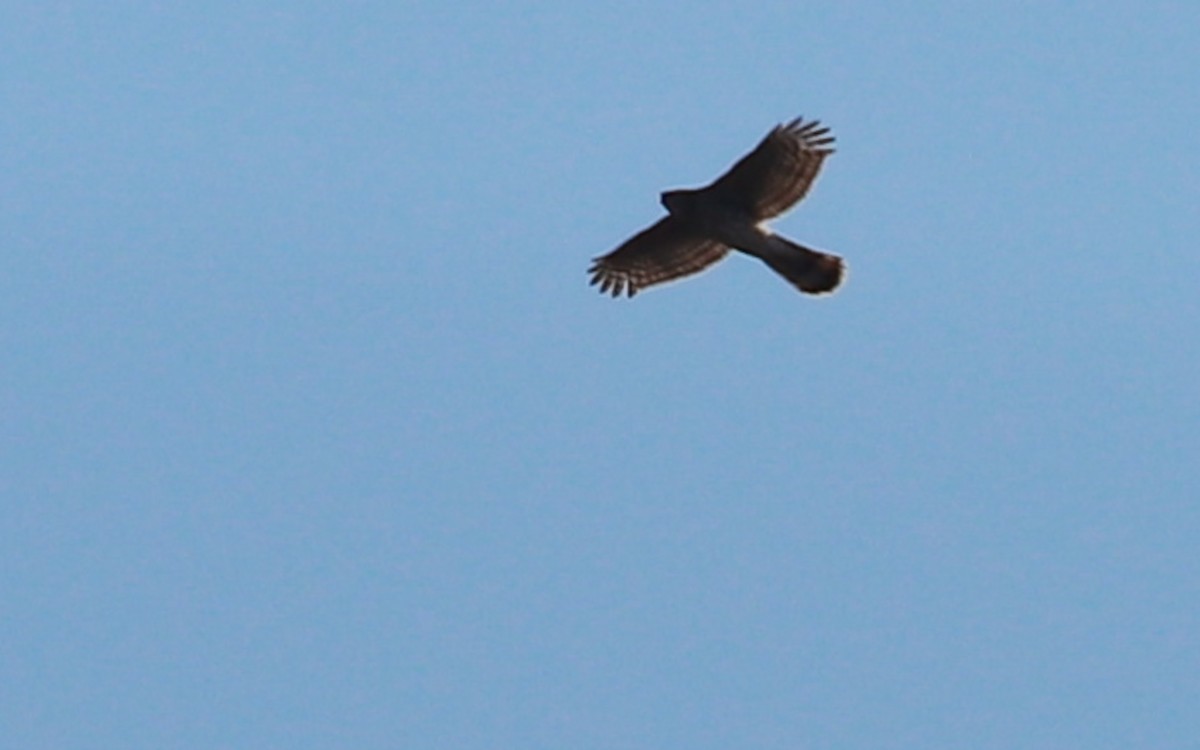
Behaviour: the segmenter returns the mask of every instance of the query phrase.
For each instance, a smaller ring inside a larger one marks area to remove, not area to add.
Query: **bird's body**
[[[693,274],[722,259],[732,248],[758,258],[799,289],[812,294],[832,291],[840,282],[844,271],[840,257],[807,248],[770,231],[763,223],[788,209],[806,195],[825,157],[832,153],[833,137],[815,121],[805,124],[800,118],[772,130],[758,146],[713,183],[703,188],[666,191],[660,198],[669,215],[633,237],[607,255],[594,259],[591,283],[618,297],[623,291],[631,297],[645,287]]]

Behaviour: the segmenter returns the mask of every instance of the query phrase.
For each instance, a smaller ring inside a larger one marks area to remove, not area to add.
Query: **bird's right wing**
[[[757,222],[779,215],[803,198],[811,187],[825,158],[833,152],[834,137],[829,134],[829,128],[820,126],[819,121],[805,122],[799,117],[785,125],[776,126],[759,144],[705,190],[716,194],[720,201],[743,210]]]
[[[599,285],[601,293],[611,292],[612,296],[619,297],[624,291],[630,298],[643,288],[699,272],[723,258],[730,251],[727,246],[698,234],[673,217],[668,216],[632,237],[612,252],[594,259],[588,272],[592,274],[591,285]]]

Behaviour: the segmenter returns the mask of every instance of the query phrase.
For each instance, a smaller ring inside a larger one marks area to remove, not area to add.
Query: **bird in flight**
[[[816,294],[834,291],[842,279],[844,268],[842,258],[802,246],[765,228],[764,222],[785,212],[808,193],[826,157],[833,153],[834,137],[817,121],[805,123],[801,117],[772,129],[756,147],[716,180],[704,188],[672,190],[661,194],[661,202],[669,214],[607,254],[593,259],[591,284],[617,298],[623,293],[631,297],[644,288],[694,274],[723,259],[731,248],[758,258],[802,292]]]

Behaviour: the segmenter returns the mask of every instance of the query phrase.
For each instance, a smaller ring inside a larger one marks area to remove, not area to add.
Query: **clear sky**
[[[461,750],[973,748],[1173,748],[1194,746],[1200,723],[1200,4],[1192,2],[616,2],[8,2],[0,12],[0,499],[0,746],[15,748],[399,748]],[[807,201],[775,226],[799,241],[844,255],[850,276],[835,296],[804,298],[751,258],[733,257],[701,276],[615,301],[586,286],[587,263],[659,216],[658,191],[710,181],[774,125],[801,114],[832,125],[839,143]]]

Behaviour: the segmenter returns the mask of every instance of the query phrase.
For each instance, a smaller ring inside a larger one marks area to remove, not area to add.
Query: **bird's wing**
[[[588,272],[592,274],[591,285],[599,285],[601,293],[610,292],[615,298],[625,292],[631,297],[644,288],[699,272],[724,257],[730,251],[727,246],[699,234],[674,217],[668,216],[632,237],[612,252],[594,259]]]
[[[757,222],[779,215],[803,198],[812,185],[825,158],[834,152],[832,145],[835,140],[827,127],[820,127],[819,121],[804,123],[801,117],[789,123],[777,126],[751,151],[708,187],[722,202],[747,212]]]

